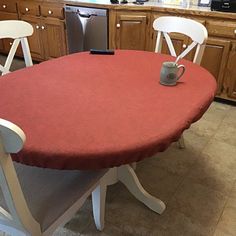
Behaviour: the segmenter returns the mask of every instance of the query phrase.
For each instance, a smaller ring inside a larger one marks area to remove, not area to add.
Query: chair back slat
[[[170,36],[166,33],[165,32],[163,33],[167,43],[168,47],[170,51],[170,53],[171,55],[176,57],[177,55],[172,42]]]

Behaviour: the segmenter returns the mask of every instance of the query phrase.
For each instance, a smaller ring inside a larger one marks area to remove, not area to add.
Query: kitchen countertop
[[[190,5],[184,4],[186,5],[180,4],[182,5],[167,4],[162,2],[156,1],[150,1],[146,2],[142,5],[137,5],[132,3],[136,0],[128,0],[128,3],[126,4],[111,4],[110,0],[65,0],[64,2],[67,4],[72,4],[74,3],[75,5],[83,3],[84,4],[93,4],[104,5],[108,7],[133,7],[144,8],[149,7],[151,8],[156,7],[161,8],[182,9],[186,10],[187,9],[191,10],[206,11],[211,11],[210,8],[211,7],[202,7],[194,5]]]
[[[110,0],[43,0],[43,2],[55,2],[60,3],[58,2],[68,5],[72,5],[93,7],[110,9],[119,10],[124,10],[145,11],[160,12],[173,14],[187,14],[197,16],[201,16],[203,17],[208,16],[225,19],[229,19],[236,20],[236,13],[230,13],[215,11],[211,11],[210,7],[205,7],[193,5],[186,5],[185,3],[185,6],[181,5],[165,4],[167,3],[160,2],[153,0],[146,2],[142,5],[137,5],[133,4],[133,0],[127,0],[130,2],[127,4],[112,4],[111,5]]]

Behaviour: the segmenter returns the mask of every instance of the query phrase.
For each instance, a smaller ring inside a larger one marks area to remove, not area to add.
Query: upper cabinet
[[[141,50],[147,50],[148,30],[148,26],[150,15],[148,12],[132,11],[110,11],[114,15],[110,16],[110,20],[111,18],[110,25],[110,48],[120,49]]]

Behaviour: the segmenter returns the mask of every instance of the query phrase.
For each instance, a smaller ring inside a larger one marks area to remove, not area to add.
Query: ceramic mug
[[[176,85],[177,82],[181,77],[184,73],[185,72],[185,68],[184,65],[179,65],[174,62],[164,62],[162,65],[160,76],[160,83],[163,85],[172,86]]]

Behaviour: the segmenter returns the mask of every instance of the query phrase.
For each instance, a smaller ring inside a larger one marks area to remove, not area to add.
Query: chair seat
[[[41,230],[44,231],[64,212],[74,203],[80,198],[84,195],[86,196],[86,192],[97,183],[101,177],[105,174],[107,170],[87,171],[82,171],[74,170],[70,171],[64,170],[60,170],[46,169],[23,165],[19,163],[14,163],[15,168],[27,203],[30,210],[34,218],[37,220],[41,227]],[[1,191],[0,199],[0,203],[3,208],[7,210],[6,204],[2,201],[3,197]]]

